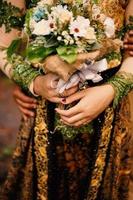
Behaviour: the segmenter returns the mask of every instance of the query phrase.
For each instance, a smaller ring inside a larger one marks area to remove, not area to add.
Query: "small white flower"
[[[68,35],[68,32],[67,31],[63,31],[62,34],[62,36]]]
[[[69,44],[68,40],[64,39],[64,42],[67,46]]]
[[[74,40],[72,38],[70,41],[71,46],[73,43],[74,45]]]
[[[74,35],[74,37],[85,37],[85,36],[87,32],[88,27],[89,29],[90,23],[89,19],[87,19],[81,16],[78,16],[76,20],[72,21],[70,24],[69,31],[70,29],[70,34]]]
[[[115,32],[115,27],[114,20],[112,18],[108,17],[107,16],[104,22],[105,33],[108,38],[110,38],[114,36]]]
[[[61,35],[60,37],[59,35],[57,38],[58,41],[61,41],[62,39]]]

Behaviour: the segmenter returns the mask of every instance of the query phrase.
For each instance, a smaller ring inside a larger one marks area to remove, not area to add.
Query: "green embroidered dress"
[[[22,122],[18,136],[16,148],[14,152],[12,164],[10,168],[8,176],[0,195],[0,199],[7,200],[71,200],[124,200],[128,199],[128,189],[130,174],[130,153],[129,114],[129,107],[128,98],[125,98],[114,111],[112,105],[105,110],[98,118],[93,121],[93,133],[89,134],[88,132],[80,133],[72,140],[64,140],[61,133],[59,132],[52,134],[54,127],[55,115],[54,111],[55,105],[44,100],[38,100],[38,105],[35,119],[26,122]],[[109,16],[114,18],[118,30],[124,25],[124,13],[123,2],[116,0],[99,0],[99,4],[104,12]],[[118,58],[114,59],[110,59],[109,62],[110,67],[114,65],[114,62],[118,62]],[[32,1],[32,5],[37,2]]]

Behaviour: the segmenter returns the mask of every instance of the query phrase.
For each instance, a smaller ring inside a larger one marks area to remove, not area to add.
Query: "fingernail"
[[[128,45],[124,45],[124,48],[128,48]]]
[[[33,108],[36,109],[38,107],[35,105],[33,105]]]
[[[64,103],[66,103],[66,98],[63,98],[62,101]]]
[[[132,55],[133,55],[133,52],[130,51],[129,54]]]

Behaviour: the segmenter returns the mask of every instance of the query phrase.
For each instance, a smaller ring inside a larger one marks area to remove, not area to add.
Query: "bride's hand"
[[[57,103],[62,103],[64,97],[69,96],[73,94],[77,91],[78,87],[76,86],[73,87],[67,90],[63,93],[63,96],[58,93],[56,89],[57,81],[58,81],[58,77],[55,75],[51,73],[48,73],[50,74],[42,75],[38,76],[34,81],[34,92],[40,96],[41,96],[46,99],[52,102]]]
[[[65,104],[69,104],[71,103],[79,100],[79,102],[73,107],[67,110],[62,110],[58,108],[56,108],[56,110],[60,115],[62,121],[67,125],[77,127],[81,126],[90,122],[94,119],[101,113],[105,110],[112,101],[114,97],[114,92],[115,94],[113,87],[110,85],[102,85],[104,86],[99,86],[86,89],[78,92],[67,98],[66,97],[66,102],[63,103]]]

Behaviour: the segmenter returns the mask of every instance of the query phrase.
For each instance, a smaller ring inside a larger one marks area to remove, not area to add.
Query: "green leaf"
[[[62,59],[70,64],[71,64],[76,61],[77,55],[77,47],[75,46],[58,46],[60,47],[56,48],[57,52],[61,59]]]
[[[16,53],[19,48],[21,43],[21,39],[19,38],[20,39],[13,40],[13,41],[10,46],[9,46],[7,50],[7,54],[8,58],[12,58],[10,57],[15,53],[15,51]]]
[[[46,48],[43,46],[31,46],[27,48],[26,54],[27,58],[30,62],[35,63],[40,62],[44,59],[49,55],[51,55],[54,51],[55,53],[55,49],[53,48]]]

